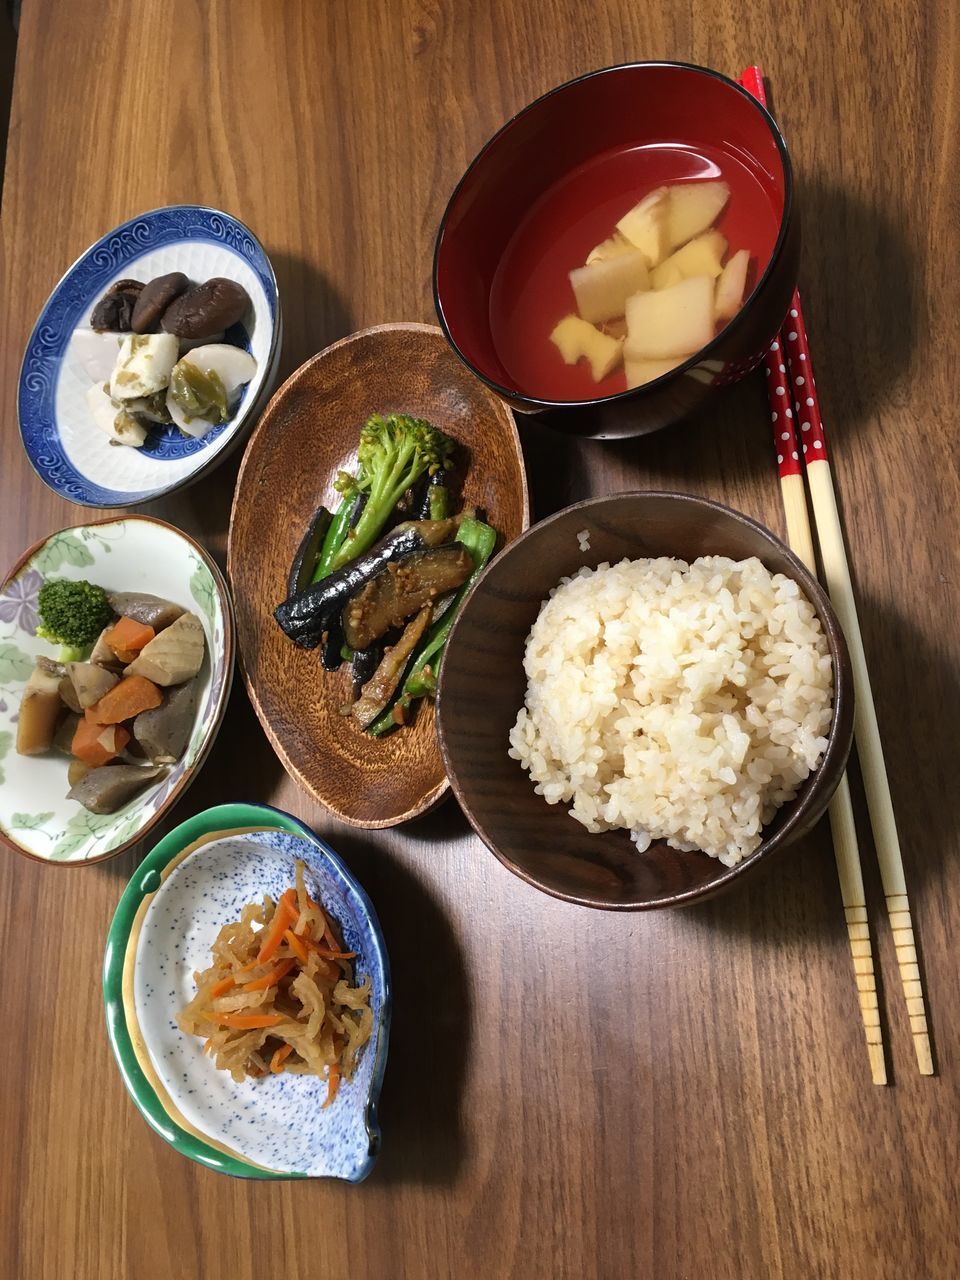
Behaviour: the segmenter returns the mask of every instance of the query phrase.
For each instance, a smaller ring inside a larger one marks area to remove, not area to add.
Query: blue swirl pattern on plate
[[[56,396],[61,365],[74,331],[84,322],[91,307],[122,268],[126,268],[148,252],[161,247],[190,241],[211,243],[232,251],[250,267],[263,290],[274,335],[278,328],[279,306],[275,276],[263,248],[245,225],[224,212],[200,206],[178,205],[150,211],[126,222],[97,241],[69,269],[51,293],[29,339],[20,372],[18,406],[21,437],[30,462],[42,480],[62,496],[77,504],[99,507],[126,506],[158,497],[166,488],[133,492],[108,489],[80,473],[65,452],[57,423]],[[147,453],[172,460],[213,449],[217,453],[225,431],[236,424],[236,418],[197,440],[173,439],[173,428],[157,434]]]

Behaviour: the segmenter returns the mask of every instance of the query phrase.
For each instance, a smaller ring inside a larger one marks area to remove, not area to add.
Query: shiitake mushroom
[[[225,278],[214,277],[192,287],[178,297],[168,306],[161,319],[162,329],[183,339],[199,339],[221,333],[240,320],[252,305],[246,290],[236,282]]]

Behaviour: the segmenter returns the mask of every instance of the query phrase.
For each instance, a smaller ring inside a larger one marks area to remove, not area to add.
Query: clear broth
[[[661,143],[609,151],[578,167],[546,192],[525,215],[510,240],[495,273],[490,296],[490,328],[498,356],[518,391],[536,398],[561,401],[588,400],[621,392],[627,388],[622,367],[600,382],[595,382],[585,361],[569,367],[548,337],[557,322],[576,308],[567,273],[583,264],[592,247],[612,235],[617,221],[642,197],[658,186],[682,181],[722,178],[729,183],[732,197],[715,225],[729,240],[728,254],[745,247],[752,255],[745,296],[749,294],[770,258],[777,239],[780,216],[748,161],[721,148],[693,147],[678,143]]]

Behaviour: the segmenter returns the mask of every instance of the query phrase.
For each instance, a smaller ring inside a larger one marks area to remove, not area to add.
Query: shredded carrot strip
[[[235,980],[232,976],[227,976],[214,984],[210,989],[210,994],[211,998],[216,998],[224,994],[236,985]]]
[[[282,1064],[292,1051],[293,1047],[291,1044],[287,1043],[278,1048],[272,1056],[270,1063],[270,1071],[274,1073],[279,1073],[282,1068]]]
[[[266,989],[278,983],[295,965],[295,961],[291,959],[282,961],[263,976],[243,984],[244,991],[250,991]]]
[[[296,889],[290,888],[282,895],[270,924],[264,932],[261,946],[257,959],[261,964],[270,959],[280,946],[285,930],[299,919],[299,912],[295,905]]]
[[[299,936],[289,929],[284,932],[284,939],[289,945],[301,963],[306,964],[309,954],[307,948],[308,939]]]
[[[326,1099],[321,1109],[328,1107],[333,1101],[338,1091],[341,1073],[338,1063],[331,1063],[328,1068],[328,1090]]]
[[[325,947],[311,940],[306,940],[311,949],[319,956],[324,959],[332,960],[337,959],[348,959],[355,958],[358,953],[354,951],[349,952],[341,951],[335,948],[331,948]]]
[[[205,1013],[201,1015],[208,1020],[229,1028],[240,1029],[251,1029],[278,1025],[284,1020],[282,1015],[276,1014],[253,1014],[231,1013],[216,1014],[212,1013]]]
[[[213,1047],[213,1038],[209,1038],[204,1041],[203,1052],[205,1054],[210,1054]]]

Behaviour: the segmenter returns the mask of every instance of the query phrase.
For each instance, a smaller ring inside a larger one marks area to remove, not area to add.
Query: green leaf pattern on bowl
[[[0,782],[6,791],[0,798],[0,825],[19,846],[40,859],[75,862],[102,856],[128,842],[167,803],[170,793],[199,759],[218,716],[222,686],[233,671],[224,671],[225,622],[218,583],[203,558],[174,532],[135,520],[113,522],[60,531],[51,537],[0,592],[8,592],[5,617],[0,620]],[[209,652],[201,673],[203,688],[197,722],[182,761],[171,767],[164,778],[115,815],[95,815],[67,800],[66,762],[47,756],[26,768],[23,758],[12,755],[20,700],[38,653],[52,654],[52,648],[34,637],[35,593],[41,574],[100,581],[113,590],[140,588],[175,600],[186,607],[192,598],[207,635]],[[24,574],[38,579],[24,586]]]
[[[13,734],[8,731],[0,731],[0,761],[2,761],[7,754],[13,742]],[[0,768],[0,784],[5,780],[5,774],[1,765]]]
[[[20,813],[13,813],[10,822],[11,829],[26,830],[41,830],[48,821],[54,817],[53,810],[36,814]]]
[[[78,567],[86,567],[94,564],[94,557],[81,538],[74,532],[67,530],[54,535],[34,557],[33,566],[44,574],[54,572],[66,565]]]
[[[4,686],[16,681],[26,681],[29,677],[34,665],[32,658],[15,644],[3,642],[0,646],[0,686]]]

